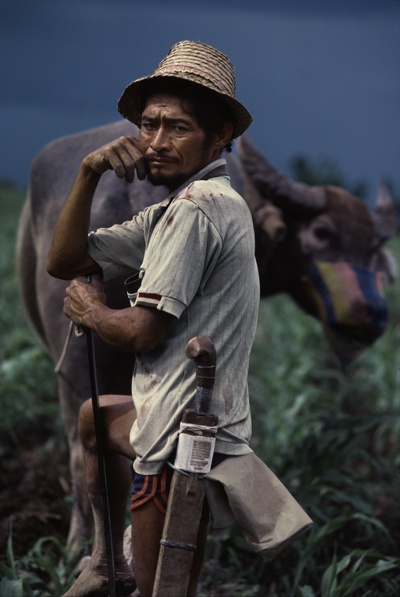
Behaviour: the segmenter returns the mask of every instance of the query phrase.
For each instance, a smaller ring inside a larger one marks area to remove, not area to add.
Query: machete
[[[198,336],[189,341],[185,348],[186,356],[195,361],[196,371],[196,388],[195,409],[186,409],[183,415],[175,465],[168,502],[153,591],[153,597],[186,597],[204,500],[205,492],[202,475],[210,469],[217,428],[217,416],[209,414],[215,377],[216,355],[214,344],[209,338]]]

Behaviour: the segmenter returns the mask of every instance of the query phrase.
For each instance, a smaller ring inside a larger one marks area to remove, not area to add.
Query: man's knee
[[[88,399],[81,405],[79,413],[78,424],[78,431],[80,440],[83,446],[86,450],[94,448],[96,444],[92,400]]]
[[[103,395],[99,397],[100,414],[103,424],[107,443],[110,450],[124,455],[133,460],[135,456],[129,443],[129,433],[132,425],[135,419],[135,413],[131,396],[117,395]],[[80,440],[85,450],[94,450],[96,447],[96,433],[94,420],[92,399],[88,399],[81,405],[78,420],[78,431]]]

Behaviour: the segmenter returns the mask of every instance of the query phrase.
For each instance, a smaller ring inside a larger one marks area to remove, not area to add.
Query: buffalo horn
[[[238,153],[244,170],[260,193],[266,198],[274,201],[283,207],[284,202],[289,206],[302,207],[312,211],[322,211],[326,205],[326,195],[323,187],[313,187],[305,184],[292,181],[286,177],[269,163],[269,161],[256,150],[249,141],[246,136],[242,136],[239,140],[238,145]]]

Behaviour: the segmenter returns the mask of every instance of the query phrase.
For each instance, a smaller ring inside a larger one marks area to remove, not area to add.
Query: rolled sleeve
[[[142,261],[145,249],[144,224],[147,212],[143,212],[130,220],[121,224],[117,224],[108,228],[100,228],[94,232],[90,232],[87,239],[87,247],[90,255],[102,269],[105,282],[120,275],[128,275],[133,271],[139,269]]]
[[[157,308],[158,310],[163,311],[179,319],[186,307],[186,305],[180,301],[169,297],[158,295],[139,292],[136,300],[135,305],[149,307]]]

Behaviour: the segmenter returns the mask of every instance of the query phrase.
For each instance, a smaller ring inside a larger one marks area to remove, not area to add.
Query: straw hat
[[[233,139],[239,136],[251,125],[252,117],[245,107],[235,98],[235,78],[233,66],[227,56],[210,46],[201,42],[181,41],[173,46],[166,57],[160,63],[152,75],[135,80],[126,87],[118,103],[118,111],[126,118],[138,126],[140,119],[143,101],[153,82],[159,81],[164,77],[183,80],[193,83],[214,92],[228,106],[231,120],[233,125]]]

